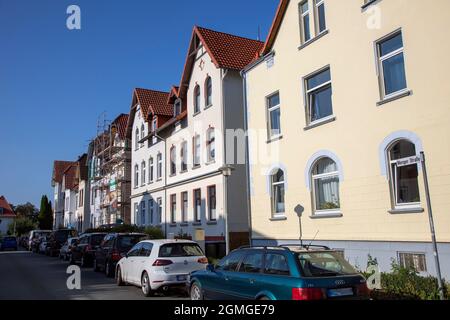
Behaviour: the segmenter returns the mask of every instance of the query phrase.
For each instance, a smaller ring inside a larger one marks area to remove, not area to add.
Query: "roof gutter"
[[[274,57],[275,55],[275,51],[270,51],[269,53],[259,58],[251,63],[243,69],[240,73],[243,78],[244,76],[244,75],[268,59]]]

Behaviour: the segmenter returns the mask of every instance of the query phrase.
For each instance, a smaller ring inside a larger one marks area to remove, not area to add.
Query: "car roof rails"
[[[328,246],[320,245],[316,245],[308,244],[310,245],[296,244],[282,244],[284,245],[280,245],[280,247],[290,248],[293,247],[306,248],[304,249],[309,250],[309,248],[313,248],[327,250],[331,250]]]
[[[280,246],[257,246],[245,245],[247,246],[242,246],[238,248],[237,249],[237,250],[248,249],[278,249],[287,250],[289,251],[290,249],[286,247]]]
[[[266,249],[264,250],[271,249],[277,249],[281,250],[292,251],[291,248],[302,248],[308,250],[311,248],[317,249],[328,250],[332,250],[328,247],[323,245],[311,245],[291,244],[282,244],[284,245],[272,246],[252,246],[250,245],[242,246],[236,249],[237,250],[250,249]]]

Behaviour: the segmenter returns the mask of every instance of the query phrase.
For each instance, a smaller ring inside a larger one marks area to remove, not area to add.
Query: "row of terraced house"
[[[87,153],[74,162],[55,162],[53,181],[55,188],[55,226],[75,227],[81,230],[107,224],[121,223],[162,228],[167,238],[185,237],[203,242],[208,256],[221,257],[234,248],[250,243],[257,245],[295,244],[300,241],[323,244],[339,250],[354,265],[364,269],[369,255],[376,258],[383,272],[389,270],[393,260],[404,266],[409,266],[424,274],[436,274],[421,163],[398,165],[402,160],[423,154],[427,157],[431,196],[443,275],[450,278],[450,148],[447,141],[450,136],[450,111],[448,42],[444,41],[449,24],[450,2],[443,0],[427,5],[420,1],[358,0],[338,1],[326,0],[281,0],[266,42],[262,42],[194,26],[180,83],[171,87],[167,92],[138,88],[133,91],[130,111],[115,120],[91,143]]]

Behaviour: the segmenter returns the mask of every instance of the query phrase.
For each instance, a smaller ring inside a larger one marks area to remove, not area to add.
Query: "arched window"
[[[194,103],[194,112],[195,114],[200,112],[200,86],[198,85],[197,84],[194,90],[194,95],[193,99]]]
[[[138,188],[139,184],[139,167],[136,163],[134,170],[134,184],[135,188]]]
[[[212,81],[211,77],[208,76],[206,79],[205,84],[205,103],[206,107],[208,107],[212,105]]]
[[[145,137],[145,128],[144,124],[142,124],[141,129],[141,136],[140,140],[143,140]],[[141,143],[140,145],[141,149],[144,145],[144,143]]]
[[[407,140],[398,140],[392,144],[388,150],[388,157],[390,164],[390,176],[392,195],[395,208],[400,209],[406,206],[417,206],[420,202],[420,193],[418,179],[419,171],[417,163],[409,165],[401,165],[398,160],[413,157],[417,155],[416,150],[416,146],[411,142]]]
[[[208,162],[214,162],[215,160],[215,129],[213,128],[209,128],[207,132],[207,156]]]
[[[135,149],[138,150],[139,148],[139,141],[140,139],[139,128],[136,128],[135,137]]]
[[[273,215],[280,215],[285,213],[285,175],[282,169],[278,169],[272,174],[271,179],[271,190],[272,212]]]
[[[170,174],[172,175],[176,175],[176,148],[174,145],[170,150]]]
[[[186,172],[188,169],[188,159],[187,142],[185,141],[183,141],[181,145],[180,158],[181,156],[181,172]]]
[[[314,211],[316,214],[325,213],[332,211],[338,211],[340,208],[340,196],[339,191],[340,179],[338,165],[331,159],[326,157],[318,160],[313,167],[311,179],[312,179],[313,195]]]
[[[144,160],[141,164],[141,184],[142,186],[145,185],[146,181],[146,163]]]
[[[154,162],[153,157],[150,157],[149,162],[149,183],[153,183],[154,181]]]

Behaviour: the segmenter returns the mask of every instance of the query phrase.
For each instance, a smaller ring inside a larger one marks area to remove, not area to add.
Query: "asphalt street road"
[[[151,298],[145,298],[139,288],[131,286],[120,287],[116,286],[114,279],[110,279],[101,273],[96,273],[90,269],[81,269],[81,290],[69,290],[66,283],[69,276],[67,273],[68,263],[62,261],[57,258],[51,258],[44,256],[21,251],[17,252],[0,252],[0,300],[124,300],[163,299],[187,299],[182,293],[170,292],[164,295],[157,295]]]

